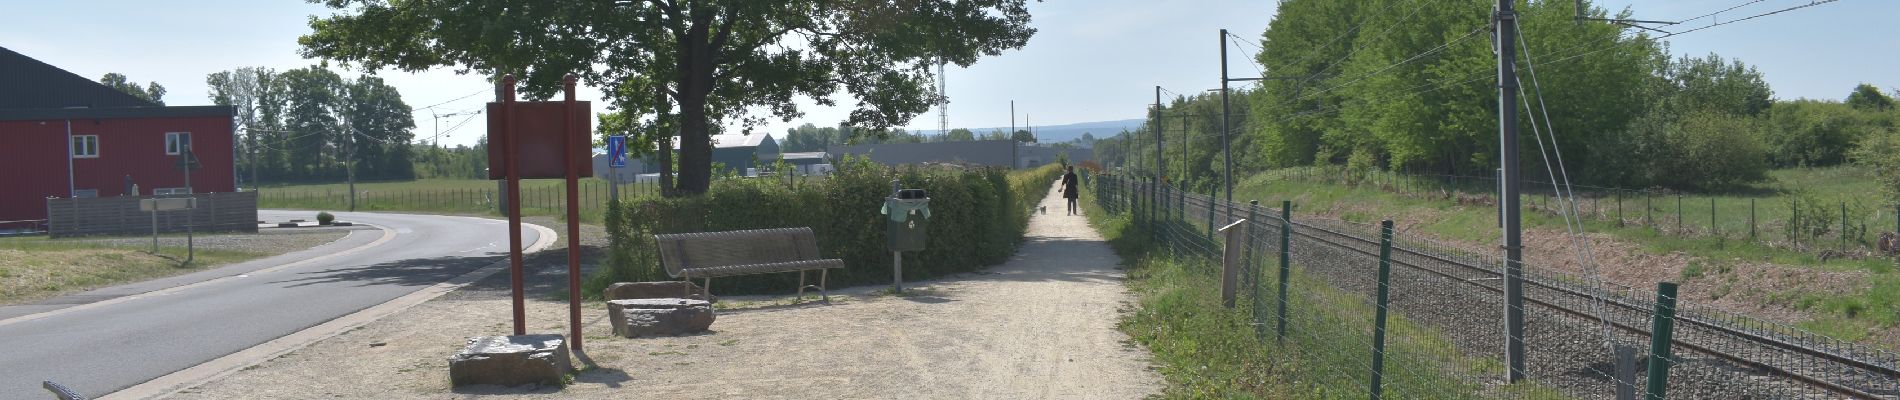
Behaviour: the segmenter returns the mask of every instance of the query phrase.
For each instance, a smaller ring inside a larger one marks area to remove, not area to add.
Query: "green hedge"
[[[973,270],[1007,260],[1022,237],[1031,207],[1044,197],[1059,171],[1055,166],[1011,173],[1001,168],[883,167],[864,159],[847,157],[830,177],[782,179],[725,179],[715,181],[707,193],[697,196],[610,204],[605,219],[610,245],[608,264],[587,281],[586,293],[593,298],[612,282],[671,280],[659,265],[653,234],[792,227],[810,227],[815,231],[823,256],[844,259],[847,268],[830,271],[830,287],[889,283],[892,255],[886,248],[885,219],[879,212],[895,178],[906,188],[924,188],[930,197],[932,214],[926,251],[905,253],[904,277],[908,281]],[[794,289],[797,274],[785,273],[715,279],[713,291],[725,294],[786,292]]]

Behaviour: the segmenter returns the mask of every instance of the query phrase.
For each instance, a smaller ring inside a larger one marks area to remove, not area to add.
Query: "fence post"
[[[1683,195],[1677,193],[1677,212],[1678,216],[1677,221],[1677,232],[1678,236],[1683,236],[1684,233],[1683,228]]]
[[[1756,199],[1750,198],[1750,205],[1749,230],[1749,237],[1751,241],[1756,240]]]
[[[1616,205],[1617,213],[1616,226],[1620,227],[1624,226],[1624,218],[1621,195],[1622,191],[1618,190],[1614,192],[1616,196]]]
[[[1278,279],[1278,293],[1276,343],[1283,344],[1287,322],[1288,294],[1290,274],[1290,242],[1292,226],[1290,218],[1291,202],[1283,199],[1281,216],[1282,220],[1280,243],[1280,255]]]
[[[1256,341],[1264,338],[1264,330],[1261,326],[1262,315],[1260,278],[1261,274],[1253,254],[1253,249],[1257,243],[1253,238],[1253,227],[1259,225],[1257,214],[1259,201],[1250,199],[1247,216],[1249,230],[1246,240],[1247,246],[1243,249],[1247,276],[1246,282],[1249,286],[1252,320],[1256,335]]]
[[[1799,246],[1800,220],[1799,216],[1800,206],[1799,201],[1797,198],[1793,204],[1793,210],[1792,219],[1789,223],[1789,237],[1792,244],[1790,245],[1797,251],[1799,251],[1798,244]]]
[[[1381,229],[1380,258],[1378,266],[1377,279],[1374,342],[1372,365],[1371,398],[1375,400],[1382,398],[1382,379],[1385,344],[1385,331],[1387,316],[1389,281],[1390,259],[1393,236],[1393,222],[1389,219],[1381,222]]]
[[[1848,231],[1847,212],[1844,201],[1840,202],[1841,218],[1841,228],[1838,234],[1840,237],[1840,245],[1839,252],[1844,254],[1848,238],[1847,229]]]
[[[1652,321],[1650,362],[1648,364],[1646,399],[1664,399],[1667,385],[1667,373],[1672,359],[1670,347],[1676,303],[1677,284],[1672,282],[1659,282],[1656,297],[1656,306]]]
[[[1710,221],[1711,223],[1709,232],[1711,236],[1719,235],[1719,229],[1717,229],[1716,220],[1716,201],[1715,196],[1710,196]]]
[[[1653,193],[1645,191],[1645,224],[1652,228],[1652,230],[1659,230],[1654,223],[1652,211],[1653,209]]]

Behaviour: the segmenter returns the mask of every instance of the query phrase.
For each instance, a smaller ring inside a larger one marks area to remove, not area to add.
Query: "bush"
[[[604,218],[610,245],[608,265],[590,278],[585,291],[592,297],[613,282],[670,280],[660,265],[652,234],[792,227],[810,227],[815,231],[823,256],[844,259],[846,268],[830,272],[831,287],[888,283],[893,254],[886,249],[885,218],[878,212],[894,178],[907,188],[924,188],[930,196],[932,213],[927,250],[905,255],[905,280],[911,280],[969,271],[1005,261],[1013,253],[1028,220],[1028,208],[1045,196],[1059,169],[1052,166],[1009,174],[1000,168],[918,167],[887,168],[862,158],[847,158],[830,177],[788,181],[775,179],[717,179],[705,194],[697,196],[610,203]],[[766,274],[717,279],[715,290],[727,294],[793,291],[797,274]]]
[[[317,222],[321,225],[331,225],[335,219],[333,215],[327,212],[319,212],[316,217]]]
[[[1855,162],[1870,169],[1878,182],[1882,193],[1889,202],[1900,201],[1900,130],[1886,129],[1877,133],[1871,134],[1861,142],[1852,155]]]
[[[1648,170],[1652,175],[1653,184],[1674,188],[1713,190],[1729,189],[1766,179],[1768,150],[1760,141],[1757,122],[1749,117],[1710,112],[1693,112],[1665,126],[1654,154],[1649,159],[1652,164]]]

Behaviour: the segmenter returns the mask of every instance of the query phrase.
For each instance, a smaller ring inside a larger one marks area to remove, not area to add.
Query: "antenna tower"
[[[947,135],[949,124],[947,106],[948,106],[946,77],[944,63],[940,62],[938,67],[937,76],[939,102],[939,135]]]

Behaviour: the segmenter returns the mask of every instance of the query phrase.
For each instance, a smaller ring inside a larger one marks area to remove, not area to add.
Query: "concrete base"
[[[561,385],[565,383],[565,374],[572,370],[568,349],[563,336],[556,334],[539,334],[535,335],[472,337],[463,349],[449,358],[449,363],[452,386],[483,385],[515,386],[528,384]]]
[[[630,338],[646,336],[676,335],[708,331],[716,316],[708,301],[671,298],[641,299],[613,300],[608,302],[609,318],[612,325],[614,334]]]

